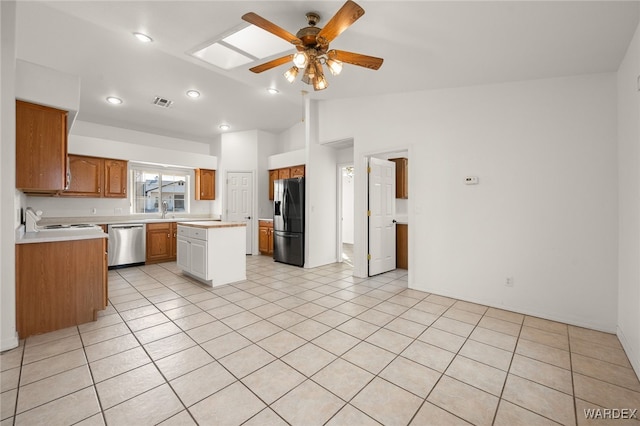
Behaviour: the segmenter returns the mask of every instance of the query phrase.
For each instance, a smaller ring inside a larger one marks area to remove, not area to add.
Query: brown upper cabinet
[[[104,197],[115,198],[126,198],[127,194],[127,161],[122,160],[104,159]]]
[[[395,162],[396,166],[396,198],[404,199],[408,198],[408,158],[394,158],[388,160]]]
[[[274,181],[280,179],[296,178],[305,176],[305,165],[299,165],[295,166],[277,169],[269,170],[269,200],[274,200]]]
[[[293,178],[304,177],[305,175],[305,168],[304,164],[299,166],[295,166],[290,168],[290,177]]]
[[[282,169],[278,169],[278,179],[287,179],[291,177],[290,172],[290,168],[280,168]]]
[[[89,197],[126,198],[127,190],[127,161],[69,154],[70,182],[69,189],[60,194],[64,196],[79,197]]]
[[[215,200],[215,170],[203,169],[195,169],[195,200]]]
[[[28,193],[49,193],[61,191],[65,189],[67,182],[67,111],[57,109],[22,101],[16,100],[16,187]]]

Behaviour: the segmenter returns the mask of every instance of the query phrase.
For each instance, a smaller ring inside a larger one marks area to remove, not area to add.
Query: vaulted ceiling
[[[299,1],[19,1],[17,8],[17,58],[81,76],[80,120],[204,142],[211,141],[221,132],[219,124],[228,123],[233,131],[257,129],[278,133],[298,122],[301,115],[303,89],[313,99],[325,100],[573,75],[616,71],[638,24],[640,1],[534,1],[530,2],[384,1],[357,1],[367,12],[332,43],[330,47],[385,58],[378,72],[346,64],[340,76],[328,76],[329,88],[318,92],[298,79],[290,85],[283,77],[287,64],[259,74],[248,71],[250,67],[281,55],[276,55],[229,70],[210,65],[190,55],[195,48],[247,25],[240,17],[247,12],[254,12],[294,34],[307,24],[305,14],[310,11],[319,12],[321,28],[342,5],[342,1]],[[163,109],[151,104],[156,95],[174,101],[170,108]],[[131,34],[136,31],[144,32],[153,38],[153,43],[141,44]],[[106,104],[105,98],[111,95],[122,97],[124,104],[117,106]],[[190,88],[201,92],[200,99],[190,99],[185,94]],[[280,90],[276,95],[266,92],[269,87]]]

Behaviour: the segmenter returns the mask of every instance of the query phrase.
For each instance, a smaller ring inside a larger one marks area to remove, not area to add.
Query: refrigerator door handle
[[[281,214],[281,201],[275,201],[274,204],[274,216],[280,216]]]

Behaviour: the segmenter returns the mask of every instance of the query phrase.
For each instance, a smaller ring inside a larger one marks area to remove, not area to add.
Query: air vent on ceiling
[[[153,104],[160,107],[165,108],[169,108],[173,103],[173,101],[163,98],[157,97],[157,95],[153,101]]]

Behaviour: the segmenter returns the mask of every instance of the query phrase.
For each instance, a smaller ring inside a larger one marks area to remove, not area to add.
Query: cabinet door
[[[21,189],[27,192],[38,193],[55,192],[64,190],[67,182],[67,112],[65,111],[21,101],[16,101],[16,188]]]
[[[195,172],[196,183],[195,184],[195,200],[215,200],[215,170],[203,169],[196,169]]]
[[[104,159],[104,192],[102,196],[112,198],[126,198],[127,194],[127,161],[123,160]]]
[[[396,268],[408,269],[408,224],[396,224]]]
[[[190,249],[190,267],[189,271],[193,275],[206,280],[207,278],[207,245],[206,241],[196,240],[191,240]]]
[[[299,166],[295,166],[290,168],[290,176],[291,178],[304,177],[305,175],[305,168],[304,164]]]
[[[164,223],[155,223],[147,224],[146,253],[146,263],[153,263],[167,261],[171,260],[172,246],[171,223],[168,222]]]
[[[177,265],[183,270],[190,271],[190,242],[182,237],[177,240]]]
[[[274,182],[279,179],[278,175],[279,171],[277,170],[270,170],[269,173],[269,200],[273,200],[274,198]]]
[[[177,222],[172,222],[171,225],[171,242],[170,246],[171,250],[171,260],[175,260],[177,256]]]
[[[260,226],[259,229],[259,250],[261,254],[268,254],[269,252],[269,242],[270,230],[269,228],[264,226]]]
[[[290,168],[286,168],[282,169],[279,169],[278,172],[278,179],[287,179],[291,177],[290,174]]]
[[[69,157],[70,181],[69,188],[60,194],[63,196],[88,197],[102,197],[102,181],[104,160],[100,158],[74,155],[70,153]]]

